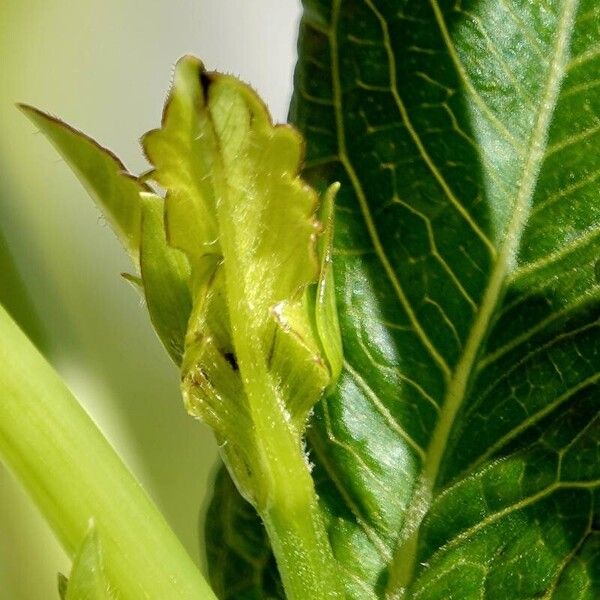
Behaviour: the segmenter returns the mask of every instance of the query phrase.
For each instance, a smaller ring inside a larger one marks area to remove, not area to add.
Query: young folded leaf
[[[188,410],[211,425],[221,443],[223,457],[240,491],[256,506],[270,532],[288,595],[305,597],[308,584],[314,597],[337,597],[336,577],[303,447],[303,435],[309,413],[325,389],[333,383],[341,368],[341,350],[330,268],[331,207],[337,186],[326,193],[327,227],[319,249],[318,196],[298,176],[302,155],[302,140],[294,128],[273,125],[265,106],[251,89],[232,77],[205,72],[201,62],[186,56],[176,66],[173,87],[164,111],[162,127],[143,136],[143,147],[154,168],[152,178],[166,190],[165,218],[168,241],[186,254],[190,264],[193,306],[186,336],[182,373],[182,388]],[[302,563],[313,562],[313,582],[301,577],[298,557]]]
[[[191,310],[191,297],[189,287],[190,267],[185,255],[167,244],[164,226],[164,200],[153,193],[141,193],[142,211],[140,249],[140,272],[150,318],[164,346],[175,363],[180,365],[183,354],[183,343]]]
[[[59,592],[63,600],[115,600],[116,596],[111,590],[111,586],[104,572],[100,540],[96,528],[92,525],[81,546],[74,560],[70,577],[67,581],[63,576],[59,576]]]
[[[299,441],[309,411],[341,368],[339,333],[332,294],[329,248],[322,248],[323,264],[320,268],[317,244],[320,225],[317,219],[318,197],[298,176],[303,142],[293,128],[273,125],[264,105],[249,88],[230,76],[205,72],[199,60],[186,56],[177,64],[172,92],[165,108],[162,128],[148,133],[143,139],[144,150],[154,167],[152,178],[167,190],[166,217],[168,241],[186,253],[191,265],[194,308],[187,333],[183,369],[183,390],[189,410],[211,424],[224,444],[224,455],[241,489],[250,498],[267,494],[258,464],[261,431],[259,414],[277,415]],[[336,187],[327,192],[329,213]]]

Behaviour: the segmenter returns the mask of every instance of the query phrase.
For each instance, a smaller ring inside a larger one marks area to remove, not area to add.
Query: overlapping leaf
[[[283,600],[285,597],[264,527],[254,508],[241,497],[226,470],[222,467],[216,478],[213,493],[213,499],[206,517],[206,535],[209,541],[207,545],[207,561],[210,567],[211,584],[217,596],[222,600],[233,598],[243,598],[247,600]]]
[[[331,515],[330,534],[351,597],[461,598],[596,598],[600,593],[598,518],[599,452],[600,290],[597,264],[600,253],[600,52],[600,12],[594,0],[499,1],[495,0],[305,0],[292,118],[309,140],[305,175],[316,187],[340,180],[334,263],[346,362],[336,394],[320,404],[309,439],[327,477],[321,485],[322,502]]]
[[[306,0],[292,117],[308,137],[306,176],[321,189],[334,180],[342,181],[334,259],[346,360],[336,394],[320,404],[309,437],[330,535],[350,597],[479,598],[594,598],[600,594],[598,551],[598,376],[600,361],[598,252],[600,97],[597,84],[600,13],[594,0],[545,0],[541,2],[494,0]],[[244,202],[255,190],[239,152],[245,145],[273,150],[265,167],[299,160],[261,138],[265,116],[255,99],[234,86],[213,87],[223,103],[207,128],[197,121],[211,117],[202,103],[211,78],[183,77],[180,97],[165,115],[168,142],[156,151],[167,161],[154,175],[169,191],[167,198],[167,240],[187,255],[192,266],[193,332],[211,332],[190,357],[217,370],[195,382],[206,407],[215,384],[231,398],[240,397],[227,314],[222,310],[225,282],[220,279],[219,205],[212,176],[225,167],[236,183],[221,196],[229,197],[230,255],[260,266],[262,254],[282,256],[280,247],[255,248],[241,230],[256,231],[256,222],[245,218]],[[31,113],[102,201],[135,259],[139,250],[142,215],[139,183],[122,176],[122,165],[86,138],[37,113]],[[156,316],[171,305],[181,312],[155,326],[177,361],[182,349],[181,331],[190,305],[175,303],[164,286],[156,286]],[[319,322],[298,324],[298,306],[313,300],[306,295],[276,307],[275,318],[260,323],[259,345],[280,327],[313,332]],[[262,268],[268,283],[255,292],[274,301],[273,288],[299,279],[297,271],[275,283]],[[176,285],[187,278],[184,256],[165,261]],[[228,150],[216,152],[210,130],[218,131]],[[284,361],[273,370],[289,374],[296,361]],[[254,270],[239,268],[236,279],[244,283]],[[302,400],[296,410],[302,422],[309,406]],[[181,157],[202,156],[189,166]],[[154,235],[155,249],[167,246]]]
[[[33,107],[21,105],[21,109],[48,138],[71,167],[112,226],[119,239],[128,251],[137,271],[146,274],[148,284],[144,286],[137,275],[125,275],[137,286],[144,291],[152,321],[163,344],[175,362],[180,363],[183,350],[183,340],[191,308],[188,285],[189,271],[184,255],[167,245],[162,221],[163,201],[152,194],[152,189],[140,179],[130,174],[119,159],[92,139],[61,121]]]
[[[298,176],[302,148],[301,139],[293,128],[273,125],[263,104],[250,88],[231,77],[206,72],[198,59],[185,57],[179,60],[161,128],[147,133],[143,140],[144,149],[154,168],[150,177],[167,190],[165,209],[166,236],[169,244],[185,253],[192,271],[188,278],[194,304],[187,327],[182,371],[184,396],[189,410],[210,424],[223,444],[223,453],[240,486],[251,496],[253,485],[249,483],[260,462],[257,452],[261,442],[257,416],[260,412],[290,422],[285,425],[301,437],[308,412],[341,367],[340,350],[327,246],[317,253],[317,195]],[[323,206],[331,207],[333,190]]]

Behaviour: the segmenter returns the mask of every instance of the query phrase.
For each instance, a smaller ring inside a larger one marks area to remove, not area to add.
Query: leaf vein
[[[385,405],[377,395],[366,382],[348,362],[344,360],[344,367],[378,412],[386,421],[390,429],[399,435],[413,450],[417,454],[422,461],[426,455],[424,450],[400,425],[392,415]]]
[[[390,282],[416,333],[433,360],[445,377],[449,377],[450,369],[446,361],[437,350],[422,327],[408,299],[400,281],[391,264],[383,248],[361,183],[348,156],[345,138],[345,130],[342,112],[342,95],[339,68],[339,60],[337,44],[337,25],[339,21],[340,9],[342,0],[334,0],[332,23],[332,32],[330,36],[330,49],[332,57],[332,81],[334,90],[336,123],[340,160],[347,174],[354,189],[369,234],[378,257]]]
[[[364,0],[365,4],[370,8],[379,21],[384,39],[384,46],[387,52],[390,82],[390,90],[402,120],[412,140],[420,154],[425,164],[436,180],[451,204],[459,213],[487,248],[492,257],[496,255],[496,248],[489,238],[475,221],[472,216],[455,195],[451,188],[429,154],[423,143],[410,118],[408,112],[399,92],[396,63],[391,43],[388,24],[383,16],[371,0]]]

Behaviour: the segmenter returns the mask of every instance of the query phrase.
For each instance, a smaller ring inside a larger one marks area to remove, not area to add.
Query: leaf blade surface
[[[316,187],[334,179],[341,181],[334,263],[346,364],[336,395],[320,404],[312,436],[325,450],[332,478],[354,517],[355,531],[373,526],[383,544],[379,576],[390,579],[387,593],[404,593],[409,597],[451,597],[454,592],[496,598],[558,593],[579,553],[590,557],[595,538],[589,522],[594,513],[599,464],[592,450],[597,433],[599,355],[597,254],[600,205],[598,198],[598,93],[593,84],[598,67],[598,8],[591,2],[392,2],[368,1],[306,1],[292,118],[309,139],[305,175]],[[579,535],[570,539],[566,525],[542,565],[518,564],[523,589],[506,588],[508,567],[519,546],[517,537],[499,536],[493,546],[494,518],[509,532],[513,510],[519,531],[533,544],[551,547],[548,531],[570,505]],[[483,483],[469,496],[466,482],[482,480],[494,491],[490,524],[480,512],[478,523],[457,525],[470,500],[482,507],[491,495]],[[588,459],[586,468],[556,458],[574,455],[565,448],[580,437]],[[592,590],[596,580],[593,559],[577,576]],[[490,546],[487,558],[475,552],[477,535]],[[459,549],[453,555],[437,549],[453,540]],[[340,556],[353,546],[340,535]],[[568,424],[558,443],[556,430],[564,419]],[[390,563],[385,554],[390,548],[397,556]],[[359,561],[362,550],[357,547],[352,558]]]

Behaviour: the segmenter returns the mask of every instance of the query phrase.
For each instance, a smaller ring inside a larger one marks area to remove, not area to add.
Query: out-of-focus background
[[[293,0],[0,0],[0,302],[5,304],[56,367],[154,499],[195,560],[202,562],[198,529],[199,516],[209,495],[216,454],[215,445],[209,430],[186,415],[179,398],[177,374],[152,331],[139,295],[118,275],[130,269],[126,255],[91,201],[49,144],[14,107],[16,101],[31,103],[60,117],[114,150],[134,173],[147,168],[136,143],[141,134],[158,125],[174,62],[185,53],[197,54],[208,67],[232,73],[251,83],[263,95],[277,121],[285,121],[290,94],[300,2]],[[36,600],[57,598],[56,572],[69,572],[69,563],[38,513],[10,474],[0,465],[0,600]]]

